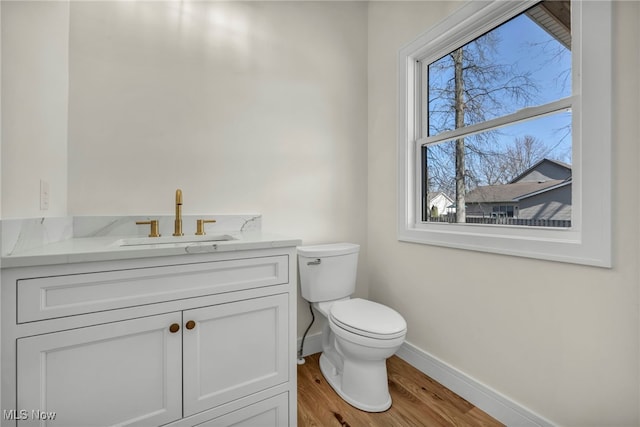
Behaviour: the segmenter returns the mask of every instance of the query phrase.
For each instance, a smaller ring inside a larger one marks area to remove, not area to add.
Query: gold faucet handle
[[[136,221],[136,224],[141,225],[150,225],[150,233],[147,237],[159,237],[161,236],[159,232],[159,221],[157,220],[152,220],[148,221]]]
[[[197,222],[197,230],[195,234],[198,235],[206,235],[206,233],[204,230],[204,224],[207,223],[214,223],[217,221],[213,219],[208,220],[202,219],[198,219]]]

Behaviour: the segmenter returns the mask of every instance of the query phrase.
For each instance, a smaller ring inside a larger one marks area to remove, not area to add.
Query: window
[[[431,55],[417,61],[417,75],[422,94],[416,116],[420,131],[418,142],[421,147],[422,199],[428,201],[429,194],[444,193],[455,199],[454,214],[447,219],[453,222],[494,224],[543,225],[554,227],[570,227],[571,199],[558,184],[566,180],[571,186],[571,33],[570,0],[540,2],[486,33],[434,60]],[[519,216],[513,215],[519,198],[537,192],[537,206],[530,206]],[[431,221],[429,203],[423,203],[422,220]],[[501,211],[500,205],[512,204],[509,211]],[[548,203],[554,203],[555,209],[547,209]],[[506,222],[505,217],[514,218]]]
[[[601,266],[610,266],[611,84],[611,7],[609,2],[529,1],[497,1],[489,3],[468,2],[450,17],[402,49],[399,56],[399,187],[398,240]],[[444,209],[434,209],[434,195],[453,201]]]

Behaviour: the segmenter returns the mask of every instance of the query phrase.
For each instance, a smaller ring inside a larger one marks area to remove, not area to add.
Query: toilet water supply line
[[[298,356],[297,365],[301,365],[305,363],[305,359],[303,357],[303,351],[304,341],[306,336],[309,331],[315,320],[312,304],[313,303],[309,302],[309,307],[312,318],[312,319],[309,325],[305,331],[302,337],[299,351],[298,352]]]

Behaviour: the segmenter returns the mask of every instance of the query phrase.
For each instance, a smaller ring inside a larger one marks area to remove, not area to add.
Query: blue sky
[[[492,59],[492,63],[514,65],[517,74],[527,73],[538,89],[537,93],[533,93],[533,99],[528,103],[517,105],[508,97],[503,97],[501,101],[509,112],[514,112],[521,108],[545,104],[571,95],[571,52],[565,48],[543,29],[525,15],[520,15],[495,30],[498,34],[499,43]],[[548,156],[571,164],[571,136],[570,132],[571,112],[563,112],[500,129],[499,144],[511,144],[517,136],[532,135],[554,151]],[[435,82],[440,78],[447,79],[452,78],[452,71],[448,70],[446,75],[439,75],[430,74],[430,79]],[[452,116],[447,119],[452,122]],[[447,61],[446,57],[440,61]]]
[[[534,105],[539,105],[566,97],[571,95],[571,57],[571,52],[566,49],[543,29],[526,16],[522,15],[500,27],[502,44],[504,55],[498,58],[499,61],[514,61],[521,70],[527,70],[532,72],[540,90],[537,101]],[[571,135],[566,133],[570,132],[571,112],[564,112],[517,125],[507,130],[512,135],[530,134],[545,142],[548,147],[555,147],[556,159],[571,163]],[[560,55],[552,55],[562,51]]]

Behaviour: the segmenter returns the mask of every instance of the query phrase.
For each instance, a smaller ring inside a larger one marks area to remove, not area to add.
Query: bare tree
[[[549,155],[550,149],[539,140],[530,135],[526,135],[520,138],[516,138],[513,145],[508,147],[505,154],[499,161],[504,164],[505,175],[503,183],[507,183],[511,181],[536,163]]]
[[[491,156],[484,156],[479,159],[479,165],[476,169],[477,174],[476,179],[476,185],[496,185],[509,183],[515,178],[539,161],[545,158],[553,158],[552,149],[542,141],[530,135],[515,138],[514,142],[502,151],[498,152]]]
[[[459,138],[456,140],[455,157],[455,168],[456,196],[455,200],[456,204],[456,222],[466,222],[466,213],[465,196],[466,192],[465,185],[465,145],[464,138]],[[465,80],[463,71],[464,61],[464,51],[462,47],[452,53],[452,57],[454,65],[454,94],[455,124],[456,128],[464,127],[465,99]]]

